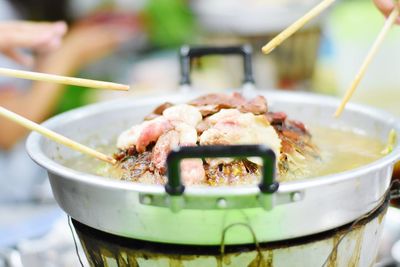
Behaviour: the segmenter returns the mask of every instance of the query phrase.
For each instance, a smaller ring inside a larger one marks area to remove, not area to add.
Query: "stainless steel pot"
[[[118,266],[165,267],[169,266],[190,267],[196,266],[219,267],[266,266],[281,267],[294,266],[298,267],[325,266],[345,267],[352,266],[374,266],[384,225],[383,215],[385,216],[388,200],[381,207],[354,225],[349,225],[326,232],[289,241],[285,240],[271,243],[231,246],[225,246],[222,250],[221,246],[203,246],[169,245],[123,238],[102,232],[73,221],[75,228],[83,247],[90,266],[105,266],[109,267]]]
[[[104,178],[76,171],[62,165],[62,160],[76,157],[77,153],[50,141],[33,132],[27,140],[27,150],[34,161],[47,169],[55,198],[61,207],[76,220],[93,228],[121,236],[150,241],[180,244],[217,245],[221,243],[223,232],[227,229],[224,239],[225,244],[248,244],[254,242],[250,229],[255,233],[258,242],[265,242],[290,239],[322,232],[350,223],[373,209],[380,204],[389,186],[394,163],[400,158],[400,145],[396,145],[392,153],[372,163],[356,169],[331,175],[301,181],[281,183],[277,192],[265,190],[261,192],[259,186],[223,187],[188,187],[178,192],[166,193],[164,186],[141,184]],[[94,147],[114,139],[122,130],[139,121],[156,106],[165,101],[180,103],[196,97],[198,93],[185,91],[179,94],[138,99],[127,99],[97,104],[77,109],[57,116],[44,123],[45,126],[78,141]],[[271,110],[283,110],[292,118],[300,120],[307,124],[346,128],[364,132],[385,142],[389,132],[393,129],[400,135],[400,123],[396,118],[382,111],[359,105],[349,104],[341,119],[334,119],[332,115],[339,103],[337,99],[313,94],[257,91],[266,97]]]

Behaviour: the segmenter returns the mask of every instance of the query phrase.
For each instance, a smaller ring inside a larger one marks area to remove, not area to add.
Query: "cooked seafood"
[[[266,100],[262,95],[248,101],[238,92],[231,95],[223,94],[209,94],[196,99],[186,104],[174,105],[170,103],[163,104],[156,108],[141,124],[133,126],[121,134],[117,141],[118,152],[114,155],[118,161],[122,179],[148,183],[163,184],[166,180],[166,161],[168,153],[176,146],[221,145],[246,144],[265,144],[274,151],[278,159],[277,164],[280,175],[284,174],[288,176],[291,172],[298,174],[307,161],[315,161],[319,159],[319,151],[313,143],[310,135],[303,123],[287,119],[286,113],[280,112],[270,112]],[[259,180],[261,163],[259,158],[237,159],[218,158],[214,159],[186,159],[182,161],[181,168],[182,180],[186,184],[229,185],[254,183]]]

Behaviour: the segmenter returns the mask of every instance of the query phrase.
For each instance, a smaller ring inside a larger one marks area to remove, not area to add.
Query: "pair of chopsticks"
[[[334,115],[335,117],[339,117],[343,111],[346,105],[355,91],[366,71],[373,58],[378,51],[392,25],[394,24],[396,20],[399,15],[399,8],[396,6],[387,19],[383,27],[372,46],[364,60],[362,65],[342,100]],[[307,23],[321,13],[332,4],[336,0],[323,0],[323,1],[279,34],[261,49],[263,53],[267,54],[274,50],[278,46]]]
[[[12,77],[37,81],[58,83],[59,84],[80,86],[99,89],[107,89],[111,90],[128,91],[130,86],[126,85],[108,82],[93,80],[79,78],[48,74],[36,72],[17,70],[5,68],[0,68],[0,75]]]
[[[70,139],[46,128],[11,111],[5,108],[0,106],[0,115],[30,130],[35,131],[54,141],[64,145],[72,149],[106,162],[114,165],[117,161],[113,158],[84,145]],[[0,75],[31,80],[57,83],[62,84],[81,86],[100,89],[105,89],[125,91],[129,91],[129,86],[125,85],[108,82],[92,80],[70,77],[34,72],[9,69],[5,68],[0,68]]]
[[[337,109],[334,115],[335,117],[339,117],[343,111],[346,105],[354,93],[361,80],[365,73],[369,65],[381,46],[387,34],[399,15],[399,10],[396,6],[387,19],[379,34],[373,44],[363,62],[357,74],[348,90],[346,92],[339,107]]]
[[[40,125],[9,110],[5,108],[0,106],[0,115],[30,130],[35,131],[52,140],[56,142],[66,146],[72,149],[112,164],[116,164],[116,160],[112,157],[101,153],[91,148],[70,139],[62,135],[48,129]]]

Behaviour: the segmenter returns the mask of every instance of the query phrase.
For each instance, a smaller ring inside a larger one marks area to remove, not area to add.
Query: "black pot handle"
[[[225,145],[220,145],[218,146],[196,146],[178,147],[171,151],[167,158],[167,170],[168,180],[165,189],[167,193],[172,196],[180,196],[183,194],[185,187],[181,182],[180,163],[182,159],[191,158],[207,158],[230,157],[238,158],[259,157],[263,160],[262,175],[262,179],[259,185],[260,191],[264,194],[271,194],[277,191],[279,186],[279,183],[275,181],[275,165],[276,157],[274,152],[269,148],[264,145],[233,145],[229,146]]]
[[[182,46],[180,50],[180,58],[181,78],[180,85],[190,85],[191,83],[190,77],[191,61],[192,58],[196,58],[208,55],[240,55],[243,57],[244,71],[244,79],[243,83],[249,83],[254,84],[254,81],[252,67],[252,47],[247,44],[239,46],[215,47],[191,47],[187,45]]]

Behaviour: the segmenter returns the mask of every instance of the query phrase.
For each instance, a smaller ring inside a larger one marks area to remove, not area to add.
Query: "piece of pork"
[[[160,170],[161,173],[165,174],[166,168],[165,163],[166,165],[166,160],[168,155],[171,150],[179,145],[179,134],[175,129],[163,134],[160,137],[154,147],[152,153],[152,161],[155,167]]]
[[[199,123],[196,128],[197,131],[200,135],[205,131],[216,124],[218,122],[233,120],[234,120],[235,117],[240,116],[241,112],[236,109],[223,109],[218,112],[206,118]]]
[[[117,142],[117,147],[122,150],[127,149],[133,145],[139,153],[144,152],[149,144],[157,141],[162,134],[174,128],[174,126],[180,123],[184,123],[194,128],[202,119],[201,113],[195,107],[185,104],[177,105],[168,107],[169,103],[155,110],[158,113],[162,112],[162,116],[157,114],[155,118],[145,121],[138,125],[135,125],[120,135]]]
[[[125,179],[135,181],[162,184],[166,183],[166,160],[168,155],[173,148],[179,146],[251,144],[264,144],[273,149],[277,157],[278,171],[286,175],[292,173],[297,177],[303,163],[309,160],[319,159],[319,151],[312,142],[310,135],[303,123],[289,120],[284,112],[268,112],[267,104],[264,97],[260,96],[249,100],[237,93],[232,95],[220,94],[212,94],[201,97],[188,104],[172,106],[169,102],[160,106],[142,124],[134,126],[120,135],[118,145],[120,152],[115,156],[121,163]],[[182,181],[185,185],[202,184],[218,185],[223,184],[238,184],[258,181],[261,162],[259,158],[249,158],[250,162],[246,160],[236,160],[229,158],[215,158],[204,161],[200,159],[183,159],[180,165]],[[150,150],[152,143],[154,147]]]
[[[135,146],[137,152],[141,153],[145,151],[147,146],[151,143],[157,141],[160,136],[164,133],[172,129],[173,127],[170,121],[164,117],[160,116],[152,120],[142,122],[140,125],[135,125],[128,130],[123,132],[119,137],[117,141],[117,147],[122,150],[127,149],[132,146]]]
[[[145,151],[147,146],[152,142],[153,142],[157,141],[160,136],[164,133],[168,131],[173,127],[169,120],[166,119],[162,117],[153,120],[148,123],[143,129],[137,140],[136,149],[139,153]]]
[[[166,160],[168,155],[172,149],[178,146],[196,146],[197,140],[197,133],[195,128],[183,122],[172,121],[173,126],[174,124],[174,129],[163,134],[158,140],[156,144],[153,149],[152,160],[156,168],[160,170],[160,173],[165,174],[166,170]],[[205,173],[202,161],[201,159],[184,159],[181,163],[181,173],[182,179],[185,184],[202,184],[205,180]]]
[[[137,139],[141,133],[144,126],[143,124],[138,124],[140,125],[135,125],[133,126],[129,129],[125,131],[120,134],[117,140],[117,147],[122,150],[124,150],[128,149],[133,146],[136,148]]]
[[[187,185],[196,185],[203,184],[205,181],[206,175],[205,177],[205,172],[202,160],[200,159],[183,159],[181,163],[181,176],[184,184]]]
[[[195,107],[190,105],[184,104],[180,104],[168,108],[163,111],[163,117],[171,121],[180,122],[186,123],[186,124],[194,127],[202,120],[202,116],[198,109]]]
[[[181,161],[181,174],[184,185],[196,185],[201,184],[205,182],[205,172],[202,160],[200,159],[185,159]],[[196,128],[185,123],[180,123],[175,125],[175,130],[179,131],[179,146],[196,146],[198,138]]]
[[[228,94],[216,93],[212,93],[214,94],[208,94],[200,97],[191,101],[190,104],[197,106],[214,105],[223,105],[227,107],[234,107],[236,108],[245,104],[246,100],[242,95],[238,93]]]
[[[182,122],[173,122],[174,128],[179,134],[179,145],[182,146],[195,146],[197,143],[198,137],[197,132],[195,127]]]
[[[200,145],[211,145],[218,144],[222,145],[235,144],[264,144],[272,149],[278,158],[279,158],[281,150],[281,141],[276,131],[268,122],[265,118],[265,116],[257,116],[252,113],[242,113],[234,109],[232,110],[223,110],[207,118],[210,127],[201,134],[200,139]],[[257,164],[261,165],[260,159],[250,158],[249,160]],[[227,163],[226,159],[222,159],[221,163]]]
[[[173,106],[173,104],[168,102],[165,102],[157,107],[148,115],[144,118],[145,122],[147,120],[152,120],[160,116],[162,116],[163,111],[168,108],[172,106]]]
[[[248,101],[239,108],[240,111],[245,112],[250,112],[257,115],[266,113],[268,110],[266,99],[262,96],[259,95],[249,101]]]
[[[209,94],[198,98],[190,102],[190,104],[196,106],[204,117],[214,114],[218,112],[223,109],[231,109],[235,108],[243,112],[250,112],[257,115],[266,113],[268,110],[266,99],[262,96],[258,96],[253,99],[249,100],[245,99],[240,93],[234,93],[230,95],[226,94]]]

